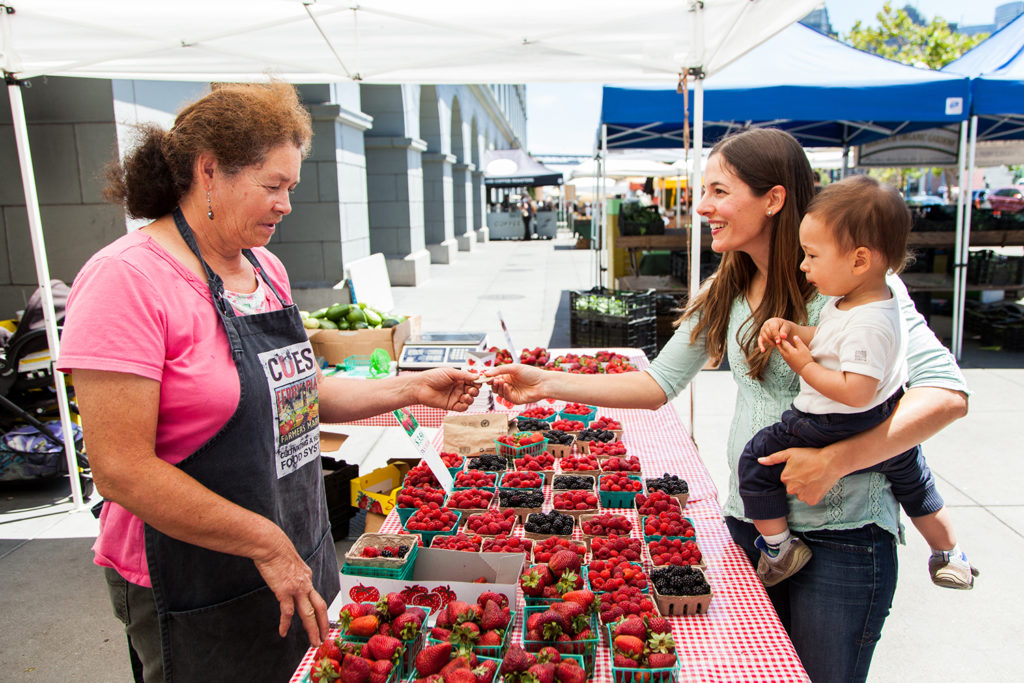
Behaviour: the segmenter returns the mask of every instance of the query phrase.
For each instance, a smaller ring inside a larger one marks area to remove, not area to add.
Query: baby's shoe
[[[967,590],[973,589],[974,579],[980,572],[967,561],[966,554],[961,551],[955,554],[939,551],[932,554],[929,559],[928,566],[932,582],[937,586],[954,589]]]
[[[812,552],[808,546],[795,536],[791,536],[781,543],[777,549],[769,545],[761,535],[755,541],[755,546],[762,552],[758,564],[757,573],[763,584],[767,587],[773,586],[795,574],[811,559]]]

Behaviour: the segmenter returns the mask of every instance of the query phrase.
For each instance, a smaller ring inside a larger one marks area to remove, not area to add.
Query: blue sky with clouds
[[[600,107],[601,85],[592,83],[546,83],[528,85],[528,147],[534,154],[590,154],[594,148]],[[966,25],[987,24],[993,21],[996,7],[1004,4],[1004,0],[896,0],[892,4],[897,7],[912,5],[928,20],[939,15],[950,22]],[[825,0],[834,29],[841,34],[847,33],[858,19],[867,24],[874,24],[876,14],[882,10],[885,0]]]

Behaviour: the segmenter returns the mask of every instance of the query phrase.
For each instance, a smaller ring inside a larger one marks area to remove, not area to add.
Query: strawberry
[[[402,655],[404,648],[400,640],[391,636],[379,635],[373,635],[364,646],[363,655],[374,660],[385,660],[397,664]]]
[[[675,651],[675,645],[673,637],[670,633],[656,633],[651,634],[646,644],[648,651],[654,653],[667,653]]]
[[[361,657],[351,656],[353,657],[347,657],[341,670],[340,683],[368,683],[371,671],[371,663]]]
[[[568,550],[560,550],[553,555],[548,563],[548,567],[551,573],[557,578],[561,578],[566,571],[571,571],[579,573],[581,562],[578,554]]]
[[[647,636],[647,629],[641,617],[636,616],[634,617],[629,617],[618,624],[612,632],[612,637],[616,638],[622,635],[630,635],[643,641]]]
[[[369,683],[387,683],[394,668],[393,662],[382,660],[378,660],[371,665],[370,670]]]
[[[663,616],[649,616],[647,619],[648,629],[651,634],[664,634],[671,633],[671,628],[669,622]]]
[[[421,627],[421,622],[412,611],[406,611],[396,617],[391,625],[391,631],[392,635],[406,641],[413,640],[419,634]]]
[[[430,637],[436,640],[447,641],[451,636],[451,630],[449,629],[435,626],[430,632]]]
[[[339,614],[339,623],[343,629],[347,629],[352,620],[358,617],[363,616],[366,610],[370,609],[369,607],[360,603],[349,603],[343,606]]]
[[[353,619],[349,625],[348,634],[363,637],[368,637],[376,634],[380,623],[378,617],[374,615],[367,615]]]
[[[461,668],[457,669],[454,669],[443,676],[443,683],[477,683],[476,675],[468,668]]]
[[[520,674],[526,672],[534,662],[533,656],[528,653],[519,645],[512,645],[505,653],[500,670],[503,675],[508,676],[511,674]]]
[[[556,674],[556,678],[559,683],[585,683],[587,679],[586,671],[574,660],[564,660],[557,665]]]
[[[635,661],[639,660],[644,651],[644,641],[640,638],[630,635],[621,635],[614,637],[613,646],[616,652],[626,656]]]
[[[480,623],[481,630],[505,629],[508,625],[509,617],[499,606],[497,602],[491,600],[486,603]]]
[[[490,600],[495,601],[498,605],[499,608],[504,608],[509,606],[509,599],[505,594],[492,591],[484,591],[477,597],[477,604],[482,607],[486,607],[486,603]]]
[[[448,662],[451,657],[452,651],[452,645],[448,642],[443,642],[438,644],[426,646],[417,654],[415,662],[417,671],[421,677],[429,676],[440,672]]]
[[[563,601],[579,604],[583,609],[584,613],[588,614],[596,611],[598,605],[595,594],[589,590],[575,590],[565,593],[562,597]]]
[[[321,657],[315,661],[310,672],[310,680],[314,683],[331,683],[338,680],[341,674],[341,668],[338,660],[328,657]]]
[[[497,630],[487,630],[481,634],[479,639],[476,644],[479,647],[498,647],[502,645],[503,641],[503,636],[501,632]]]
[[[406,603],[404,598],[397,592],[391,592],[380,598],[376,605],[376,609],[381,618],[389,621],[406,611]]]
[[[569,628],[569,623],[560,613],[552,609],[548,609],[540,614],[537,624],[544,637],[544,640],[555,640]]]
[[[558,666],[548,661],[547,663],[539,663],[535,664],[529,668],[527,674],[532,676],[536,683],[555,683],[555,674]]]
[[[344,655],[339,647],[337,639],[328,639],[323,641],[321,645],[317,649],[315,655],[316,661],[325,657],[335,660],[340,663],[343,659]]]
[[[476,678],[476,683],[492,683],[497,673],[498,664],[492,660],[482,661],[476,668],[475,666],[472,671]]]
[[[558,649],[552,646],[545,646],[536,653],[535,657],[538,662],[550,662],[557,663],[561,661],[561,654]]]
[[[651,653],[648,657],[648,666],[651,668],[672,668],[676,666],[677,657],[676,657],[675,653]]]
[[[552,583],[552,575],[547,564],[538,564],[530,567],[522,576],[520,580],[520,584],[525,595],[536,597],[541,595],[544,587]]]

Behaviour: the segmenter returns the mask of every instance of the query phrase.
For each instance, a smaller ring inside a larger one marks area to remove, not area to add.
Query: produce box
[[[307,329],[307,333],[316,357],[325,359],[328,364],[333,365],[344,364],[346,358],[356,355],[371,355],[376,348],[382,348],[388,353],[391,359],[397,361],[405,342],[414,334],[418,334],[421,326],[421,319],[419,315],[413,315],[392,328],[349,330]]]

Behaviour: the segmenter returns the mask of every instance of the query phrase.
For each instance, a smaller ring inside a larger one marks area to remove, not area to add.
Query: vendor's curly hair
[[[116,161],[107,168],[104,197],[110,201],[124,205],[129,215],[136,218],[156,219],[172,211],[193,183],[193,165],[200,152],[212,153],[224,173],[232,175],[249,166],[261,163],[270,150],[282,144],[292,144],[308,155],[312,133],[311,117],[301,103],[294,86],[281,82],[272,81],[267,83],[235,84],[214,84],[210,93],[185,107],[178,115],[170,132],[152,124],[140,126],[138,143],[120,162]]]

